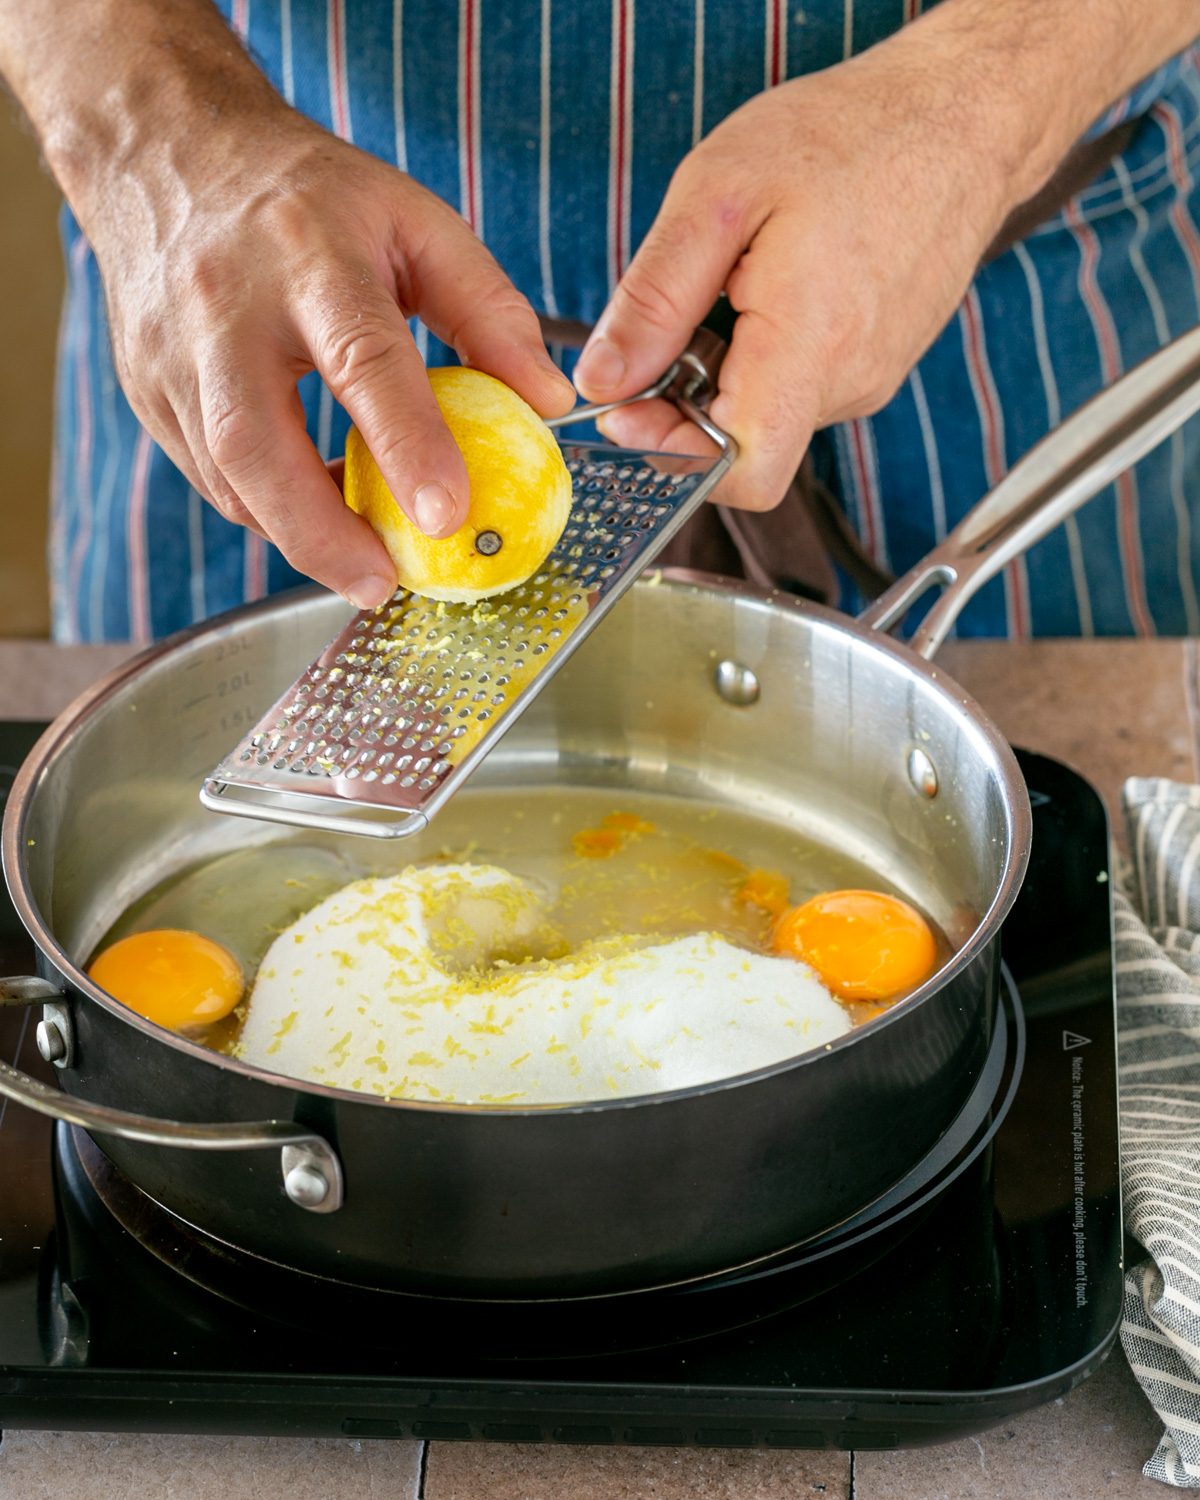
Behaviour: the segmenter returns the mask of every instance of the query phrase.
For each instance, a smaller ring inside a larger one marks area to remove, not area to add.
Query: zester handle
[[[580,405],[567,414],[546,421],[550,429],[559,429],[595,419],[615,410],[660,397],[673,401],[716,445],[721,455],[736,456],[736,446],[730,437],[707,418],[701,419],[697,416],[716,393],[720,369],[728,349],[737,315],[723,292],[694,333],[686,349],[661,377],[643,390],[614,402]]]
[[[909,645],[925,658],[932,656],[967,602],[993,577],[1141,459],[1200,410],[1200,326],[1179,337],[1086,403],[1024,456],[993,491],[975,506],[938,546],[859,616],[859,622],[873,629],[891,630],[927,591],[940,587],[943,591],[916,629]]]
[[[698,407],[705,407],[717,391],[720,370],[732,339],[737,314],[726,295],[722,293],[695,332],[687,347],[676,363],[676,377],[666,392],[671,399],[688,401]]]

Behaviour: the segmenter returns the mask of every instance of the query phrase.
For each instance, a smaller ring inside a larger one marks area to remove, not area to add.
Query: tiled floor
[[[770,1451],[544,1447],[540,1445],[440,1445],[431,1448],[422,1500],[590,1500],[637,1500],[688,1495],[699,1500],[793,1500],[822,1495],[828,1500],[847,1500],[851,1494],[849,1454]]]
[[[1162,1428],[1118,1349],[1090,1380],[1061,1400],[974,1438],[935,1448],[855,1455],[853,1500],[1020,1500],[1144,1500],[1167,1493],[1161,1483],[1142,1478],[1139,1465],[1155,1450]]]
[[[201,1437],[197,1436],[8,1432],[0,1446],[0,1500],[385,1500],[418,1500],[425,1445],[414,1442],[380,1443],[329,1440]]]
[[[1157,1421],[1117,1354],[1088,1382],[1064,1399],[980,1436],[935,1448],[887,1453],[779,1452],[477,1444],[432,1444],[134,1435],[8,1433],[0,1447],[0,1500],[260,1500],[609,1500],[901,1500],[1147,1500],[1164,1489],[1138,1472],[1160,1434]]]

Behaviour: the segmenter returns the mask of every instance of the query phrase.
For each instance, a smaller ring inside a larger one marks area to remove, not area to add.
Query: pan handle
[[[201,1150],[250,1150],[272,1148],[280,1151],[284,1192],[290,1201],[309,1212],[326,1213],[338,1210],[344,1198],[344,1180],[339,1158],[323,1137],[297,1123],[277,1120],[249,1123],[196,1123],[157,1119],[81,1100],[45,1084],[0,1059],[0,1095],[45,1116],[94,1132],[159,1145]],[[0,978],[0,1008],[44,1003],[47,1009],[39,1029],[39,1049],[52,1061],[56,1054],[42,1039],[48,1034],[57,1037],[59,1065],[72,1049],[70,1016],[65,993],[49,982],[35,977]]]
[[[916,628],[909,645],[923,657],[933,657],[959,613],[979,588],[1157,446],[1200,409],[1200,330],[1198,326],[1167,345],[1081,407],[1018,461],[1001,482],[937,546],[858,617],[867,628],[889,631],[901,622],[912,606],[932,588],[943,590]]]

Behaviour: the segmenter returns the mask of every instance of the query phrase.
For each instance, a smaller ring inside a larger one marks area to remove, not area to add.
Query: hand
[[[210,138],[175,156],[173,171],[135,173],[138,191],[99,213],[87,227],[105,280],[118,377],[149,433],[222,514],[272,540],[294,566],[366,608],[383,602],[395,588],[395,569],[373,530],[347,509],[304,429],[295,382],[314,366],[355,421],[406,514],[430,536],[447,536],[465,520],[469,489],[462,458],[442,419],[404,318],[415,312],[465,360],[507,382],[546,416],[569,409],[574,393],[546,355],[534,314],[460,217],[412,179],[343,143],[272,99],[250,127],[241,119],[235,139]]]
[[[885,405],[952,314],[1009,208],[1032,189],[1004,167],[1007,142],[990,152],[984,111],[974,121],[961,100],[964,79],[947,56],[934,63],[928,42],[914,46],[920,24],[857,59],[760,94],[727,119],[682,161],[658,216],[602,317],[577,367],[577,383],[587,399],[606,402],[650,384],[679,354],[722,287],[740,314],[710,414],[740,443],[740,458],[715,495],[720,502],[753,510],[771,509],[782,497],[816,428],[876,411]],[[624,445],[697,453],[705,442],[669,403],[653,402],[621,410],[601,422],[607,436]]]

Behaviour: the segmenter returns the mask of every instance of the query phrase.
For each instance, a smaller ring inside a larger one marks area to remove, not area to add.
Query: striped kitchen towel
[[[1143,1473],[1183,1488],[1200,1488],[1200,869],[1200,787],[1158,779],[1133,779],[1124,784],[1123,799],[1132,865],[1124,869],[1115,898],[1115,923],[1123,1196],[1126,1229],[1150,1254],[1127,1272],[1121,1342],[1135,1374],[1165,1425],[1164,1435]]]

